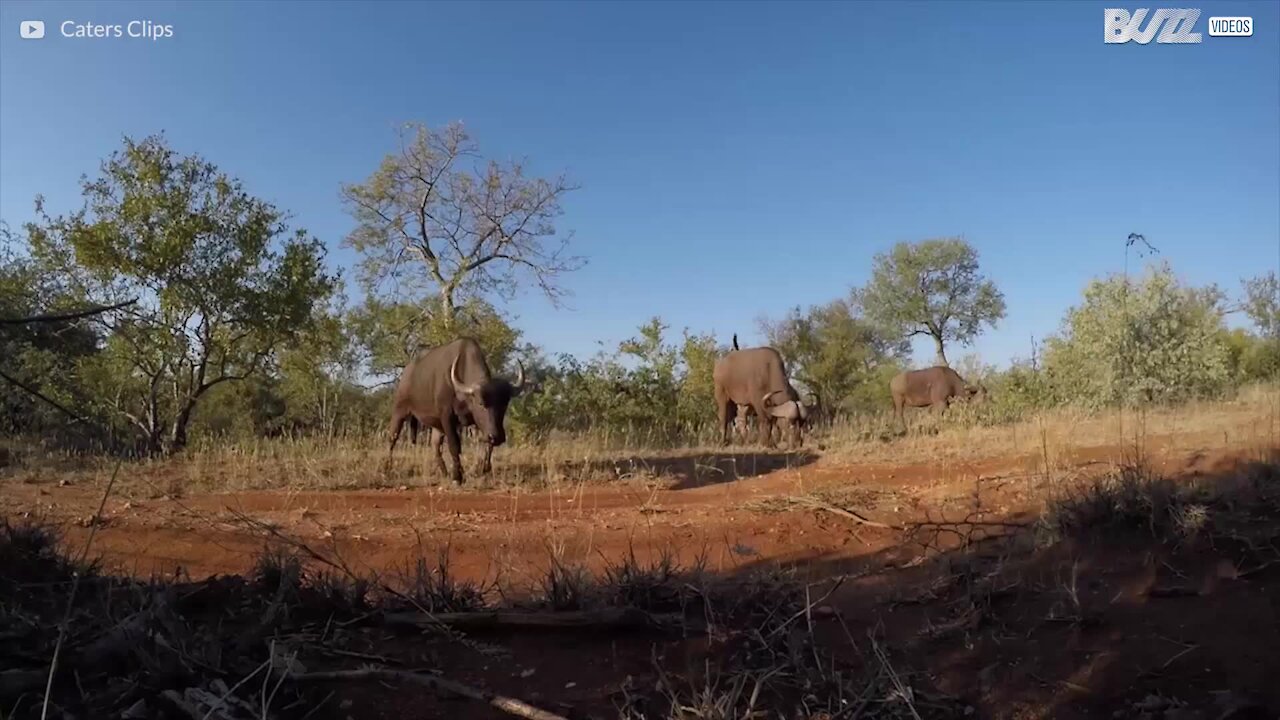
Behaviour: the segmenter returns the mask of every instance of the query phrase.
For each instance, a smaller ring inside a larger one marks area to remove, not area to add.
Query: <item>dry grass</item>
[[[1024,455],[1048,455],[1051,461],[1065,451],[1122,445],[1141,453],[1145,440],[1158,437],[1170,443],[1193,441],[1202,447],[1260,447],[1280,440],[1280,386],[1251,386],[1228,400],[1199,401],[1177,406],[1157,406],[1139,409],[1091,411],[1066,406],[1037,412],[1011,424],[987,425],[974,421],[974,410],[961,406],[948,411],[954,417],[939,421],[923,410],[908,414],[909,432],[902,437],[892,433],[892,422],[885,416],[849,421],[831,429],[826,440],[828,455],[866,461],[900,461],[904,456],[928,458],[930,462]]]
[[[338,690],[308,681],[383,678],[393,681],[433,679],[424,684],[488,703],[495,694],[448,680],[459,668],[427,668],[428,674],[386,668],[411,666],[407,660],[379,647],[356,651],[364,627],[417,627],[411,648],[442,648],[459,643],[473,650],[508,651],[471,640],[453,624],[486,619],[486,611],[510,607],[511,590],[495,594],[496,604],[452,582],[447,551],[433,561],[421,557],[412,565],[417,571],[397,580],[332,572],[339,563],[303,553],[287,542],[262,554],[247,577],[224,576],[193,583],[168,578],[142,582],[96,574],[93,568],[76,566],[61,552],[55,533],[38,524],[13,525],[0,520],[0,557],[13,572],[0,583],[0,643],[17,664],[5,671],[3,691],[15,694],[9,717],[38,717],[43,663],[57,634],[52,616],[74,573],[86,574],[92,591],[76,606],[72,659],[50,695],[55,712],[72,717],[151,716],[173,710],[194,718],[305,718],[307,709],[328,702]],[[669,554],[644,564],[631,555],[598,576],[573,570],[573,597],[531,597],[533,612],[617,607],[648,617],[675,618],[676,626],[653,625],[660,646],[681,647],[681,637],[706,637],[699,669],[685,667],[676,654],[664,660],[655,649],[652,681],[637,687],[629,676],[620,682],[618,715],[624,718],[739,718],[764,708],[788,715],[839,712],[852,703],[879,709],[879,717],[950,717],[959,708],[953,700],[923,693],[923,681],[903,674],[873,637],[862,666],[842,660],[819,643],[812,614],[827,596],[779,571],[765,571],[733,579],[712,577],[699,566],[680,568]],[[306,673],[317,662],[329,668],[336,662],[358,665],[360,669]],[[560,583],[562,566],[553,557],[551,583]]]
[[[1033,455],[1043,460],[1046,473],[1054,471],[1070,451],[1100,447],[1125,448],[1112,459],[1118,464],[1140,461],[1152,438],[1174,447],[1182,443],[1200,449],[1274,446],[1280,438],[1280,386],[1257,386],[1244,389],[1231,400],[1203,401],[1179,406],[1093,412],[1067,407],[1037,412],[1017,422],[994,425],[980,423],[974,409],[958,406],[940,420],[921,410],[910,414],[908,433],[895,433],[889,414],[844,420],[814,432],[804,447],[840,461],[900,463],[907,457],[939,465],[985,458]],[[362,437],[262,439],[234,443],[202,442],[176,457],[137,461],[121,480],[124,494],[157,497],[197,493],[264,489],[331,490],[452,484],[437,473],[432,451],[424,440],[417,447],[403,441],[388,467],[385,437],[371,435]],[[716,481],[724,471],[714,465],[717,458],[748,464],[760,457],[760,447],[736,445],[727,449],[703,441],[679,449],[645,448],[644,439],[591,432],[583,435],[555,435],[536,444],[522,443],[519,437],[494,453],[494,472],[489,478],[478,475],[482,447],[472,439],[463,439],[468,490],[513,486],[536,488],[624,482],[656,487],[670,486],[676,479],[672,469],[679,464]],[[0,467],[0,478],[40,484],[62,480],[103,480],[110,471],[111,459],[53,454],[33,445],[12,451],[8,467]]]

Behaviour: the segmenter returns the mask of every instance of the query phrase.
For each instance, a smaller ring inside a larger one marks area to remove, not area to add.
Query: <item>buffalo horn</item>
[[[478,390],[478,386],[471,386],[467,385],[460,380],[456,373],[456,367],[460,358],[460,356],[453,361],[450,372],[450,378],[456,392],[467,395],[473,394]]]
[[[518,373],[513,389],[517,393],[524,389],[526,380],[525,373],[522,363],[517,359]]]

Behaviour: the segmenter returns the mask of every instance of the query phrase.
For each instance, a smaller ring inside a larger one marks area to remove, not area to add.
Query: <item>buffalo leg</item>
[[[411,445],[417,445],[420,428],[420,422],[416,416],[410,415],[407,419],[407,423],[409,428]]]
[[[730,438],[731,428],[734,423],[735,408],[732,402],[727,400],[718,400],[717,407],[722,433],[722,446],[730,446]]]
[[[462,469],[460,427],[456,418],[446,418],[442,423],[443,434],[447,443],[452,463],[452,478],[456,484],[462,485],[464,481]]]
[[[397,411],[394,411],[392,416],[389,428],[390,444],[388,458],[388,464],[390,464],[392,456],[402,430],[404,424],[408,418],[410,414]]]
[[[769,413],[762,401],[758,401],[753,406],[756,416],[756,420],[760,430],[759,434],[761,442],[767,448],[774,448],[773,435],[774,418]]]
[[[438,430],[428,430],[432,443],[437,466],[440,476],[444,477],[448,475],[448,470],[444,461],[442,453],[442,448],[444,443],[445,437],[444,433]]]
[[[494,447],[492,443],[485,442],[485,453],[483,462],[481,468],[481,472],[486,475],[490,473],[492,469],[491,462],[491,458]]]
[[[905,405],[905,398],[894,397],[894,412],[899,425],[903,433],[907,432],[907,427],[905,421],[904,409]]]

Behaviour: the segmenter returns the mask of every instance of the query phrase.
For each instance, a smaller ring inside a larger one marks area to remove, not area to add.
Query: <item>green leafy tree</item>
[[[485,351],[488,362],[496,370],[506,367],[519,342],[520,334],[491,304],[481,298],[473,298],[453,309],[451,322],[446,315],[435,311],[441,300],[429,298],[420,303],[383,301],[373,297],[349,315],[348,324],[354,340],[364,354],[364,360],[370,373],[376,376],[394,376],[407,362],[418,348],[439,346],[462,336],[474,337]]]
[[[1245,298],[1244,309],[1258,331],[1259,337],[1247,347],[1240,357],[1240,369],[1243,380],[1280,380],[1280,279],[1274,271],[1263,275],[1244,281]]]
[[[805,313],[797,307],[779,321],[761,320],[761,327],[770,344],[782,353],[794,378],[817,394],[822,403],[836,413],[866,411],[883,406],[887,400],[887,386],[891,377],[903,367],[910,348],[906,339],[887,333],[864,317],[858,297],[855,293],[852,297],[809,308]]]
[[[682,371],[679,382],[678,413],[682,423],[691,431],[712,424],[716,419],[713,372],[715,363],[727,350],[712,335],[692,333],[685,329],[679,352]]]
[[[415,305],[432,326],[453,338],[463,305],[478,298],[511,300],[521,286],[531,283],[554,303],[566,294],[560,284],[561,276],[582,266],[583,260],[568,253],[569,236],[558,236],[554,221],[562,214],[561,201],[573,188],[564,177],[548,179],[527,176],[523,162],[483,162],[477,147],[460,124],[452,124],[438,131],[419,125],[407,125],[400,134],[399,151],[387,156],[366,182],[343,187],[343,197],[357,224],[344,243],[360,254],[360,277],[371,297],[394,296],[396,304]]]
[[[99,352],[100,337],[88,319],[71,319],[52,322],[0,323],[0,385],[8,386],[0,402],[0,427],[9,433],[38,432],[45,434],[83,417],[88,410],[76,379],[76,363]],[[6,227],[0,227],[0,320],[11,321],[79,309],[63,278],[45,271],[29,257],[20,240]]]
[[[685,443],[715,418],[711,376],[714,362],[724,351],[710,336],[685,331],[679,344],[670,343],[666,336],[669,328],[657,317],[639,327],[637,335],[622,342],[612,351],[603,350],[586,362],[562,355],[554,366],[533,356],[529,375],[538,389],[511,407],[513,424],[543,438],[557,431],[601,433],[612,444],[644,444]]]
[[[1224,388],[1230,379],[1230,357],[1222,316],[1223,294],[1215,287],[1192,287],[1179,282],[1167,263],[1151,267],[1139,282],[1119,275],[1092,282],[1085,290],[1083,304],[1068,311],[1060,336],[1047,340],[1044,358],[1045,368],[1057,393],[1065,399],[1091,405],[1144,401],[1170,401],[1211,394]]]
[[[141,432],[147,451],[176,450],[186,445],[190,420],[201,398],[217,385],[253,377],[274,361],[276,352],[315,324],[313,308],[331,295],[337,282],[324,268],[324,245],[302,231],[290,232],[283,212],[246,192],[241,183],[198,155],[179,155],[158,135],[137,142],[129,139],[102,164],[100,177],[82,181],[83,209],[63,217],[49,217],[37,200],[41,221],[27,226],[33,257],[48,268],[62,272],[81,300],[106,305],[127,298],[138,298],[136,305],[98,317],[107,338],[102,352],[83,371],[106,410],[123,417]]]
[[[1243,282],[1245,297],[1243,308],[1262,336],[1280,342],[1280,279],[1274,271],[1245,281]]]
[[[977,251],[963,239],[936,239],[913,243],[899,243],[890,252],[878,254],[874,260],[872,277],[859,297],[869,319],[890,331],[909,337],[925,334],[934,341],[937,365],[948,365],[945,350],[947,343],[968,344],[978,335],[984,325],[992,327],[1005,315],[1005,300],[995,284],[980,273]]]
[[[353,340],[342,323],[340,313],[319,314],[309,332],[300,335],[281,350],[278,362],[279,391],[285,405],[284,422],[296,430],[317,431],[329,437],[336,435],[343,416],[355,410],[349,396],[354,387],[358,370],[358,355]]]

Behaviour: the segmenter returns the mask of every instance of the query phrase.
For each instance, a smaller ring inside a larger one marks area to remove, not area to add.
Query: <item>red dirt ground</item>
[[[1153,693],[1207,704],[1219,690],[1257,698],[1269,708],[1257,717],[1280,717],[1280,573],[1266,570],[1241,578],[1237,547],[1172,548],[1141,541],[1068,543],[1008,563],[1021,582],[1006,590],[981,626],[929,640],[927,629],[945,622],[954,608],[954,589],[934,590],[940,567],[896,531],[860,525],[830,513],[786,507],[786,497],[837,492],[841,505],[887,525],[926,520],[1026,521],[1039,514],[1047,488],[1036,456],[994,458],[958,466],[849,464],[828,460],[730,482],[674,490],[591,484],[536,492],[512,490],[481,493],[439,489],[212,494],[175,499],[109,499],[94,547],[110,567],[141,575],[180,571],[193,577],[245,571],[267,542],[267,526],[361,571],[394,572],[410,559],[447,547],[457,576],[531,587],[554,555],[598,570],[632,550],[642,560],[668,551],[687,564],[702,556],[711,570],[729,575],[771,565],[793,566],[814,583],[842,574],[854,576],[828,602],[856,635],[878,626],[887,646],[903,648],[905,664],[925,670],[937,688],[972,702],[978,716],[1009,718],[1104,717]],[[563,704],[608,718],[612,694],[627,675],[640,680],[649,675],[652,639],[566,635],[554,637],[507,635],[497,640],[512,652],[506,658],[434,657],[454,678],[550,705]],[[33,514],[65,525],[69,542],[81,544],[102,490],[97,484],[8,484],[0,498],[0,517]],[[340,694],[361,711],[333,711],[330,717],[505,717],[405,688],[393,693],[351,686]],[[1149,444],[1150,464],[1169,477],[1215,476],[1232,473],[1241,458],[1230,452],[1161,447],[1158,441]],[[1077,477],[1101,474],[1121,452],[1102,446],[1058,460]],[[1085,622],[1060,622],[1064,580],[1074,569]],[[404,641],[371,636],[367,646],[414,661],[419,651]],[[1150,588],[1175,581],[1195,588],[1195,595],[1153,598]],[[667,645],[663,652],[689,652],[688,647]],[[995,562],[980,552],[971,562]]]

